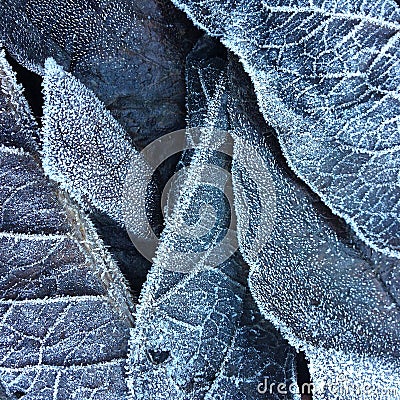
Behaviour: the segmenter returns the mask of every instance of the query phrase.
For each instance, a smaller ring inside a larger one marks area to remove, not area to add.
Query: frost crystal
[[[394,0],[328,2],[320,0],[315,1],[269,0],[217,1],[173,0],[174,4],[184,10],[195,22],[209,33],[218,36],[225,45],[238,55],[252,79],[261,109],[266,119],[277,131],[282,150],[292,170],[311,187],[334,212],[350,224],[360,238],[373,248],[392,256],[400,257],[400,192],[398,171],[400,166],[399,102],[400,72],[399,67],[400,9]]]
[[[234,139],[233,176],[238,223],[240,248],[246,261],[251,265],[249,280],[251,292],[264,315],[280,329],[292,345],[305,351],[310,361],[310,368],[316,389],[314,399],[359,399],[359,390],[363,391],[366,384],[372,386],[362,394],[364,399],[374,399],[394,388],[397,393],[392,398],[400,398],[400,307],[399,298],[396,294],[396,282],[386,284],[376,272],[383,262],[390,262],[382,256],[376,264],[364,256],[349,243],[338,237],[330,224],[329,217],[320,212],[321,207],[318,202],[280,160],[278,146],[264,134],[269,131],[261,115],[257,113],[257,104],[249,90],[250,84],[235,63],[231,63],[228,75],[231,79],[232,94],[229,106]],[[247,155],[243,150],[243,142],[250,142],[258,149],[266,167],[264,174],[273,178],[277,200],[274,227],[261,250],[254,253],[252,229],[242,232],[243,220],[250,221],[250,227],[256,224],[262,214],[270,211],[259,206],[257,199],[260,195],[249,176]]]
[[[36,134],[36,124],[32,116],[29,111],[29,107],[25,99],[22,94],[23,90],[21,86],[17,83],[15,74],[6,60],[4,50],[0,50],[0,90],[1,94],[0,101],[0,127],[1,131],[0,140],[0,144],[13,145],[17,147],[21,147],[28,151],[37,152],[37,147],[34,139]]]
[[[135,138],[137,145],[141,147],[160,135],[183,127],[184,119],[184,79],[182,66],[191,41],[192,29],[189,25],[168,1],[148,0],[99,0],[93,1],[67,0],[1,0],[0,5],[0,40],[11,55],[21,64],[28,69],[43,75],[45,59],[51,57],[90,88],[111,111],[116,118]]]
[[[124,279],[88,220],[70,205],[70,201],[47,182],[42,171],[35,158],[24,149],[30,148],[32,141],[28,131],[21,131],[21,121],[33,121],[19,90],[15,85],[6,91],[2,90],[0,103],[13,105],[13,113],[8,113],[9,120],[14,119],[15,128],[9,131],[25,133],[0,146],[0,197],[1,201],[0,250],[0,387],[11,398],[68,400],[73,398],[89,400],[123,400],[127,391],[124,376],[129,329],[132,325],[133,304]],[[10,68],[2,59],[1,79],[8,85]]]
[[[128,382],[133,399],[228,399],[243,400],[264,399],[265,395],[257,392],[257,388],[267,376],[278,382],[294,383],[294,352],[271,325],[261,317],[249,293],[246,280],[248,268],[238,253],[219,266],[209,265],[206,258],[196,260],[194,247],[188,250],[193,253],[194,264],[188,274],[170,271],[179,259],[173,250],[179,241],[176,234],[181,231],[178,214],[197,209],[195,203],[202,201],[201,193],[196,192],[196,187],[201,184],[196,177],[198,170],[189,168],[200,161],[216,161],[212,154],[207,155],[203,148],[195,151],[190,159],[188,171],[181,186],[182,192],[171,215],[167,220],[154,264],[140,298],[135,326],[130,344],[129,375]],[[205,138],[212,136],[214,128],[227,128],[226,96],[224,61],[201,51],[194,50],[188,62],[187,78],[190,89],[188,101],[189,125],[209,126],[203,132]],[[227,207],[214,196],[209,203],[213,208],[228,213]],[[276,393],[267,398],[279,399]],[[223,166],[229,168],[229,162],[221,162]],[[182,163],[188,162],[184,155]],[[190,198],[192,192],[198,193]]]
[[[45,101],[42,133],[43,137],[43,165],[45,172],[81,204],[92,205],[111,216],[119,222],[123,222],[121,198],[124,181],[132,158],[137,154],[123,129],[105,108],[95,95],[75,78],[71,74],[67,73],[50,58],[46,63],[44,82],[43,81]]]

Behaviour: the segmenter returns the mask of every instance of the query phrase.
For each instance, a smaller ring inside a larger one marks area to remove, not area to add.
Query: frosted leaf
[[[126,388],[124,382],[124,378],[125,372],[123,366],[123,361],[116,359],[117,360],[91,365],[79,365],[71,367],[66,366],[60,367],[44,366],[40,367],[28,366],[21,369],[5,369],[1,372],[6,382],[11,382],[19,396],[23,395],[23,399],[34,400],[48,400],[54,398],[60,400],[69,400],[72,398],[80,399],[111,400],[122,400],[126,398],[125,394]],[[15,396],[9,400],[17,399]],[[31,387],[33,381],[35,386]]]
[[[7,393],[24,393],[27,399],[51,398],[68,399],[75,393],[82,392],[82,399],[121,399],[125,394],[126,387],[123,378],[127,341],[131,324],[132,305],[124,281],[110,257],[103,248],[89,222],[81,219],[75,209],[64,209],[64,218],[74,222],[77,229],[67,232],[65,224],[60,233],[15,233],[21,230],[17,220],[7,225],[7,230],[0,231],[1,287],[0,312],[0,380],[7,389]],[[10,174],[6,175],[4,188],[13,188],[12,196],[6,197],[7,193],[1,193],[6,203],[9,198],[15,206],[19,204],[19,195],[24,196],[24,192],[19,190],[20,182],[11,180],[10,176],[21,176],[28,182],[33,169],[37,175],[40,170],[29,154],[2,147],[0,151],[0,158],[4,167],[8,164]],[[33,204],[38,204],[41,195],[39,186],[39,192],[32,191],[29,196]],[[34,221],[35,209],[24,208],[24,212],[30,212],[30,221]],[[52,217],[50,209],[47,215],[49,225],[58,221]],[[57,226],[53,225],[46,232],[57,231]],[[47,188],[50,194],[52,189],[48,184]],[[17,164],[11,155],[17,158]],[[106,379],[100,378],[103,373]]]
[[[3,400],[14,400],[17,399],[13,396],[11,397],[7,395],[5,387],[0,383],[0,398]]]
[[[45,180],[43,172],[31,154],[15,147],[0,145],[1,180],[0,189],[2,220],[0,228],[0,386],[11,399],[23,397],[30,400],[71,399],[123,400],[128,395],[124,374],[127,352],[127,343],[132,322],[133,303],[124,279],[87,218],[78,211],[65,196]],[[15,102],[14,92],[2,92],[1,104],[11,104]],[[16,128],[25,117],[25,107],[8,116],[15,119]]]
[[[23,148],[29,151],[36,151],[37,147],[34,139],[36,135],[36,124],[30,112],[29,107],[23,95],[23,88],[17,83],[15,74],[6,60],[4,50],[0,50],[0,90],[1,94],[0,99],[0,126],[1,132],[0,139],[0,143],[6,145],[11,145]]]
[[[100,98],[135,139],[140,148],[150,139],[184,126],[184,79],[182,66],[191,41],[192,29],[186,19],[166,1],[146,0],[100,0],[96,1],[62,0],[5,0],[0,3],[0,40],[15,59],[27,68],[43,75],[45,59],[52,57],[67,70],[71,72]]]
[[[197,31],[183,13],[179,12],[168,0],[101,0],[91,1],[71,0],[0,0],[0,40],[13,58],[28,69],[43,75],[45,60],[50,56],[77,78],[97,96],[133,139],[137,148],[142,148],[150,142],[164,134],[185,127],[185,87],[183,67],[186,55],[197,35]],[[96,210],[91,216],[99,232],[126,275],[131,278],[132,288],[139,291],[150,264],[138,255],[127,234],[121,227]],[[167,167],[161,173],[168,174]]]
[[[90,208],[99,233],[104,238],[114,257],[116,257],[123,272],[130,279],[132,289],[139,291],[151,264],[140,255],[132,243],[125,229],[125,219],[126,215],[123,211],[124,200],[123,191],[128,172],[132,171],[132,161],[139,156],[126,132],[95,95],[70,73],[66,72],[50,58],[46,63],[44,82],[44,112],[42,133],[43,145],[42,153],[44,170],[50,178],[58,183],[83,207]],[[135,208],[129,207],[129,219],[135,227],[140,215]],[[142,178],[143,172],[136,167],[134,173],[138,180]]]
[[[252,79],[261,109],[266,119],[277,131],[282,150],[292,170],[311,187],[333,211],[351,225],[359,237],[375,250],[400,258],[400,193],[398,172],[400,164],[399,103],[400,71],[399,67],[400,9],[394,0],[325,2],[321,0],[311,2],[286,0],[217,1],[173,0],[174,4],[184,10],[195,22],[209,33],[218,36],[227,47],[238,55]]]
[[[40,233],[44,232],[49,233],[65,232],[68,228],[63,210],[54,195],[49,190],[49,184],[47,183],[43,174],[37,167],[36,163],[32,157],[26,157],[24,153],[8,147],[2,147],[2,155],[0,159],[0,201],[1,205],[0,218],[0,229],[9,231],[20,232]]]
[[[43,168],[50,178],[57,182],[75,199],[81,204],[92,205],[96,207],[121,223],[123,222],[121,196],[125,177],[133,157],[138,154],[134,149],[124,130],[116,121],[92,92],[69,73],[67,73],[50,58],[46,63],[45,77],[43,82],[45,99],[42,135],[43,135]]]
[[[236,211],[238,216],[238,232],[240,247],[245,259],[251,266],[249,281],[251,291],[263,314],[278,327],[293,346],[303,349],[310,360],[310,371],[317,390],[314,397],[318,399],[359,399],[358,390],[368,384],[372,385],[371,392],[364,392],[365,399],[379,398],[380,394],[392,386],[397,390],[397,399],[400,392],[400,306],[396,281],[392,282],[377,274],[384,262],[398,265],[398,260],[381,256],[377,258],[367,257],[350,242],[348,237],[339,238],[332,227],[328,213],[321,213],[321,207],[318,202],[280,160],[279,151],[273,140],[265,136],[268,129],[257,109],[257,104],[250,91],[244,73],[239,70],[236,64],[231,63],[228,75],[231,79],[232,94],[229,107],[235,141],[233,163],[233,175]],[[260,218],[259,215],[268,211],[258,206],[257,198],[259,194],[249,178],[249,161],[242,149],[243,143],[251,141],[264,159],[265,173],[273,178],[277,200],[275,225],[263,248],[256,253],[252,251],[253,241],[248,231],[243,232],[242,221],[247,217],[254,226]]]
[[[252,399],[265,398],[257,393],[257,387],[267,375],[279,382],[295,383],[294,370],[294,352],[269,323],[262,319],[246,289],[244,265],[237,256],[217,268],[184,275],[168,271],[156,264],[150,273],[138,309],[136,323],[130,343],[129,374],[128,383],[134,399],[162,399],[169,397],[179,400],[196,398],[217,399]]]
[[[294,371],[294,352],[269,323],[262,319],[247,289],[247,267],[238,253],[220,265],[207,264],[207,257],[198,260],[192,247],[194,263],[190,272],[185,274],[172,271],[179,268],[174,263],[179,262],[173,249],[179,241],[176,234],[180,232],[178,214],[194,210],[195,204],[186,198],[201,183],[193,179],[198,169],[189,169],[200,159],[204,160],[204,153],[200,148],[189,158],[183,157],[182,164],[190,163],[182,186],[182,191],[166,224],[153,266],[141,294],[137,310],[136,323],[130,343],[128,382],[133,399],[228,399],[237,400],[265,398],[265,394],[257,393],[257,388],[267,375],[287,384],[295,382]],[[213,128],[226,127],[227,121],[224,61],[210,54],[194,51],[188,61],[187,77],[190,88],[188,101],[189,125],[194,121],[201,126],[212,125],[203,131],[206,141]],[[224,204],[211,204],[225,214],[228,210]],[[230,168],[227,160],[219,160],[225,168]],[[207,162],[216,161],[210,153]],[[201,196],[198,192],[195,201],[201,202]],[[216,201],[219,197],[213,197],[211,203]]]

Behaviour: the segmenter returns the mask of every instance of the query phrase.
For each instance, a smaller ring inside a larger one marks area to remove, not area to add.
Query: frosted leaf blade
[[[195,248],[189,248],[189,253],[181,255],[184,263],[189,256],[193,261],[192,269],[185,274],[173,271],[179,259],[171,249],[175,245],[180,232],[179,225],[172,214],[163,233],[154,263],[140,297],[138,308],[136,325],[132,333],[128,371],[132,399],[162,399],[167,396],[176,399],[260,399],[265,397],[257,392],[257,387],[267,374],[288,383],[294,382],[294,352],[270,324],[261,317],[247,289],[247,267],[238,252],[219,265],[209,264],[206,257],[198,259]],[[187,78],[190,95],[188,99],[189,126],[203,125],[205,137],[214,129],[227,129],[227,90],[223,86],[226,82],[226,61],[214,56],[216,44],[207,39],[199,42],[188,60]],[[195,209],[195,205],[190,202],[188,208],[185,200],[199,183],[193,180],[189,170],[175,208],[176,215]],[[221,157],[211,155],[201,158],[195,155],[191,158],[184,156],[181,163],[209,162],[217,162],[229,170],[229,163]],[[214,208],[226,212],[225,207],[211,202]],[[210,53],[200,51],[209,45]],[[214,203],[219,198],[213,196]]]
[[[301,181],[297,179],[280,157],[278,144],[269,136],[263,136],[268,129],[258,111],[256,99],[252,95],[245,75],[233,60],[230,66],[231,88],[234,93],[230,105],[235,141],[233,166],[235,195],[238,218],[240,248],[251,267],[249,279],[251,291],[262,313],[278,327],[293,346],[304,350],[310,361],[311,377],[318,390],[314,393],[317,399],[335,399],[334,390],[346,391],[346,399],[358,399],[357,389],[372,381],[373,390],[365,396],[368,400],[377,397],[387,384],[400,389],[400,369],[398,347],[399,343],[400,311],[396,288],[398,282],[382,278],[376,271],[385,266],[394,274],[398,273],[398,261],[379,254],[366,255],[360,246],[355,246],[347,230],[340,231],[329,213],[321,207],[318,200]],[[260,215],[269,211],[259,206],[255,199],[263,189],[262,180],[265,175],[273,179],[277,200],[274,227],[261,249],[253,251],[254,242],[252,233],[261,219]],[[264,174],[260,174],[255,186],[247,171],[251,168],[243,143],[250,143],[257,148],[263,160]],[[348,381],[338,382],[343,374],[348,377]]]
[[[124,375],[129,332],[133,322],[132,314],[134,306],[124,278],[108,253],[89,220],[71,202],[69,198],[46,179],[36,157],[30,154],[29,135],[18,137],[18,141],[5,141],[0,147],[1,182],[0,195],[2,218],[0,228],[1,291],[0,302],[0,380],[7,396],[13,399],[22,395],[27,399],[69,399],[76,396],[82,399],[114,400],[126,398],[127,390]],[[31,119],[26,107],[22,106],[8,114],[11,131],[18,132],[22,121]],[[22,95],[20,90],[1,92],[0,104],[16,104],[15,95]]]
[[[360,238],[372,248],[390,256],[400,257],[399,236],[399,186],[397,173],[399,166],[399,62],[399,7],[393,0],[384,0],[370,4],[360,1],[336,4],[319,1],[311,3],[281,0],[260,2],[255,1],[235,3],[221,2],[173,1],[210,34],[220,36],[223,43],[239,56],[253,82],[261,111],[268,122],[276,129],[283,152],[294,172],[316,192],[335,214],[345,219]]]
[[[94,94],[70,74],[66,72],[50,58],[46,63],[46,69],[44,81],[45,107],[42,133],[44,138],[43,149],[43,168],[50,178],[59,183],[76,200],[83,206],[94,206],[112,217],[122,225],[123,219],[121,198],[125,178],[128,171],[130,161],[137,153],[128,139],[126,133]],[[59,119],[63,119],[63,124],[59,125]]]

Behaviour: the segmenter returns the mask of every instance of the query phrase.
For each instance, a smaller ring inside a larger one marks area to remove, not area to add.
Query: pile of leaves
[[[98,2],[5,0],[0,5],[0,244],[0,399],[87,400],[159,399],[190,400],[305,399],[303,372],[310,373],[314,399],[400,399],[400,7],[392,0],[340,2],[273,0],[171,0],[102,0]],[[167,133],[186,127],[182,150],[156,167],[148,183],[145,179],[148,165],[140,164],[141,150]],[[149,236],[158,237],[154,257],[148,261],[130,240],[132,230],[145,244]],[[139,201],[143,209],[127,204],[127,180],[146,185]],[[22,73],[31,78],[41,76],[42,91],[24,90]],[[165,188],[175,175],[177,192],[168,191],[166,204],[161,204]],[[211,217],[212,228],[199,237],[184,234],[185,230],[203,232]],[[43,101],[43,111],[35,116],[30,108]],[[299,361],[299,351],[306,355],[308,372]],[[179,9],[206,33],[203,37]],[[209,177],[210,166],[224,174]],[[198,143],[193,147],[193,129],[198,129]],[[150,233],[139,228],[149,218]]]

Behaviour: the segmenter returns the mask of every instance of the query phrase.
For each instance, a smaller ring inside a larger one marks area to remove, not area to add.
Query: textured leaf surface
[[[186,54],[191,44],[191,28],[185,18],[166,1],[141,0],[137,1],[123,0],[80,1],[76,0],[5,0],[0,3],[0,40],[17,61],[29,69],[43,74],[44,62],[49,57],[55,58],[58,63],[71,72],[96,94],[100,98],[135,139],[140,148],[161,134],[184,127],[184,77],[182,68]]]
[[[277,144],[264,133],[269,131],[261,115],[257,113],[257,104],[251,93],[244,74],[235,63],[231,63],[228,75],[231,79],[232,95],[230,105],[230,112],[235,140],[233,164],[233,174],[240,247],[246,260],[251,266],[249,280],[252,293],[264,315],[274,322],[295,347],[304,349],[311,362],[310,366],[313,382],[319,387],[314,398],[329,399],[338,398],[359,399],[358,391],[368,383],[372,386],[371,391],[365,393],[365,399],[372,399],[391,395],[386,391],[390,388],[400,389],[400,355],[398,351],[400,342],[400,310],[398,292],[398,260],[379,255],[367,256],[354,246],[346,232],[337,235],[329,215],[307,189],[280,160]],[[277,199],[274,226],[261,249],[254,249],[254,232],[260,229],[259,222],[271,210],[263,208],[257,200],[265,188],[259,183],[268,176],[272,178]],[[243,142],[250,142],[256,147],[263,161],[264,171],[255,187],[248,156],[243,150]],[[385,266],[393,273],[391,281],[378,273]],[[249,220],[251,229],[245,229]],[[398,391],[392,398],[398,398]]]
[[[126,132],[96,96],[71,74],[65,71],[50,58],[46,63],[44,82],[44,112],[42,133],[43,139],[43,167],[49,177],[60,184],[82,207],[89,208],[93,211],[96,226],[111,248],[112,254],[116,256],[125,275],[130,279],[131,287],[139,291],[151,264],[137,252],[124,228],[123,193],[126,178],[131,169],[131,163],[139,154]],[[131,218],[135,221],[135,215]],[[140,176],[139,171],[135,171]]]
[[[131,164],[138,154],[126,132],[96,96],[71,74],[65,71],[50,58],[46,63],[44,82],[44,112],[42,133],[43,139],[43,167],[49,177],[60,184],[81,206],[94,211],[96,227],[111,247],[112,254],[117,258],[124,273],[129,279],[133,289],[139,291],[151,264],[139,254],[133,245],[124,227],[123,192],[127,175],[132,169]],[[134,224],[137,217],[132,209]]]
[[[33,156],[21,148],[0,145],[0,193],[2,217],[0,236],[0,379],[8,395],[31,400],[66,399],[77,399],[120,400],[126,397],[124,370],[129,332],[131,325],[133,304],[122,276],[88,220],[70,205],[70,201],[45,180],[43,172]],[[8,119],[15,117],[15,132],[21,121],[31,120],[19,89],[12,88],[2,93],[1,104],[15,104],[16,114],[8,114]],[[30,144],[31,136],[18,136],[20,146],[25,149]]]
[[[115,265],[100,246],[100,242],[89,243],[87,237],[75,237],[70,233],[46,233],[58,228],[49,217],[45,233],[14,233],[20,228],[17,224],[0,233],[1,274],[0,327],[0,378],[10,393],[23,392],[26,399],[68,399],[75,395],[80,399],[120,399],[125,396],[124,369],[127,341],[131,324],[129,295]],[[3,166],[11,158],[18,158],[17,169],[12,161],[8,165],[9,171],[29,181],[30,171],[23,168],[25,163],[32,168],[34,162],[31,155],[2,147],[0,151]],[[89,237],[94,234],[92,226],[80,226]],[[2,179],[1,187],[13,185],[6,174]],[[34,211],[26,207],[23,214],[32,216],[30,220],[34,221]],[[13,186],[14,192],[18,193],[18,182]],[[35,201],[36,192],[31,192],[31,199]],[[99,254],[91,260],[90,252]],[[19,203],[20,211],[24,203]],[[105,377],[99,377],[103,371]]]
[[[121,223],[123,222],[122,207],[120,203],[125,178],[133,157],[138,154],[122,128],[105,108],[95,95],[74,77],[65,71],[50,58],[46,63],[44,83],[45,106],[43,124],[43,162],[45,171],[51,178],[59,183],[82,205],[93,205]]]
[[[199,148],[191,159],[184,182],[181,196],[167,222],[153,266],[141,295],[135,326],[130,344],[129,385],[134,399],[162,399],[166,398],[181,399],[261,399],[265,396],[257,392],[257,387],[267,375],[287,384],[294,383],[294,352],[271,325],[261,317],[249,293],[247,285],[247,267],[238,253],[219,266],[207,263],[207,255],[197,261],[195,248],[180,257],[193,257],[192,271],[186,274],[172,272],[179,260],[174,249],[179,241],[176,234],[180,231],[178,213],[190,213],[196,206],[191,201],[187,207],[187,196],[202,184],[194,178],[194,170],[189,168],[200,159],[204,161],[205,153]],[[188,101],[189,123],[204,126],[208,124],[215,128],[226,129],[227,119],[224,62],[207,52],[201,52],[213,43],[200,43],[198,53],[191,54],[188,67],[188,84],[190,88]],[[226,213],[227,209],[218,201],[219,197],[212,197],[209,205]],[[214,139],[210,127],[203,134]],[[201,197],[198,193],[194,202],[201,202]],[[214,158],[209,155],[208,163]]]
[[[49,185],[41,171],[37,168],[37,164],[33,158],[26,157],[16,151],[8,151],[4,148],[4,154],[0,161],[0,166],[2,186],[0,196],[2,206],[0,223],[1,229],[20,233],[64,232],[68,229],[64,214],[54,195],[49,190]]]
[[[15,74],[6,60],[4,50],[0,51],[0,83],[1,87],[0,108],[0,127],[1,131],[0,140],[0,144],[13,145],[17,147],[22,147],[29,151],[37,151],[37,146],[34,139],[36,134],[36,124],[28,109],[28,105],[22,94],[22,87],[17,83]]]
[[[373,248],[393,256],[400,257],[400,194],[398,170],[400,165],[399,100],[400,67],[399,63],[400,7],[392,0],[381,0],[373,3],[360,0],[342,2],[274,0],[231,1],[173,0],[174,4],[186,11],[193,20],[211,34],[219,36],[224,44],[238,55],[252,79],[261,109],[266,119],[277,131],[281,146],[290,166],[322,199],[334,213],[344,218],[352,227],[360,238]]]
[[[133,139],[137,148],[142,148],[161,135],[185,127],[185,87],[183,67],[186,55],[198,35],[197,31],[183,13],[179,12],[168,0],[101,0],[97,1],[63,0],[6,0],[0,2],[0,39],[12,57],[25,67],[44,75],[44,61],[50,56],[76,77],[97,96]],[[134,248],[125,230],[97,209],[91,216],[99,233],[129,280],[134,291],[139,292],[150,265]],[[176,166],[167,165],[160,173],[165,175]]]

